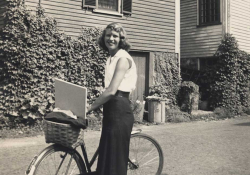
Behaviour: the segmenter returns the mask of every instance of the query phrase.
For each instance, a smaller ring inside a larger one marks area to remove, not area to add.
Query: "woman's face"
[[[110,29],[106,29],[104,41],[105,41],[105,44],[109,51],[111,55],[116,53],[119,49],[120,36],[120,34],[119,33],[115,31]]]

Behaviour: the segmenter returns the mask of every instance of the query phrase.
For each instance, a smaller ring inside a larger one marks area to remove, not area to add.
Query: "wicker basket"
[[[84,143],[84,133],[83,129],[73,127],[68,124],[66,124],[58,123],[46,120],[43,120],[43,129],[45,136],[46,143],[54,143],[62,145],[73,149],[80,145]]]

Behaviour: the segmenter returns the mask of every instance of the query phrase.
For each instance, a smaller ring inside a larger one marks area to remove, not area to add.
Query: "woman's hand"
[[[91,104],[90,106],[87,102],[86,110],[86,114],[89,114],[91,111]]]
[[[101,118],[100,113],[93,111],[87,114],[87,119],[91,119],[100,121],[101,119],[102,121],[102,116]]]

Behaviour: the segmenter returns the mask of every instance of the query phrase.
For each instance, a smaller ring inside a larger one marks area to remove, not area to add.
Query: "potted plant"
[[[130,99],[131,104],[131,108],[133,112],[135,121],[138,122],[142,122],[143,120],[144,109],[145,101],[141,101],[137,99],[138,100],[134,100]]]

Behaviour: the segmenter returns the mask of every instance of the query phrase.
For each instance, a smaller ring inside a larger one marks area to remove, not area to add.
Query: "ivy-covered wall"
[[[150,88],[150,95],[158,96],[164,98],[169,99],[172,105],[177,105],[177,97],[179,90],[181,82],[181,79],[179,65],[179,61],[177,55],[173,53],[153,52],[155,53],[151,54],[154,60],[154,69],[153,84]]]
[[[77,39],[73,39],[58,30],[56,21],[44,14],[44,9],[38,6],[36,14],[31,14],[28,8],[22,4],[18,4],[19,0],[12,0],[9,5],[5,14],[7,23],[5,27],[0,30],[0,120],[0,124],[10,120],[13,121],[17,119],[27,121],[33,119],[42,117],[53,109],[54,105],[54,78],[59,78],[88,88],[88,98],[93,99],[98,96],[102,88],[104,75],[104,66],[107,55],[107,53],[100,49],[96,42],[97,37],[101,34],[101,29],[95,28],[82,29],[82,34]],[[3,120],[6,116],[9,120]]]

